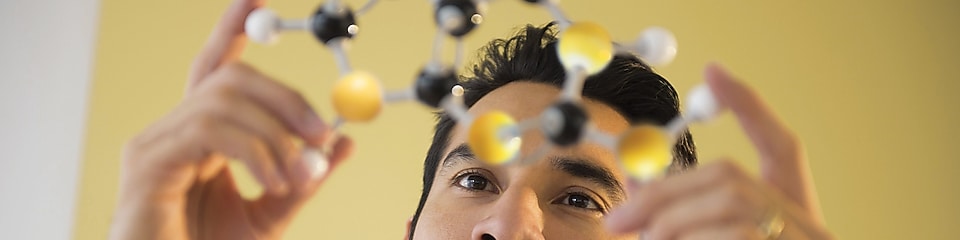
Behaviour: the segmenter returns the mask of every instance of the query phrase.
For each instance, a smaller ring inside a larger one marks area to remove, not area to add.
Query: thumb
[[[714,63],[707,66],[704,72],[705,80],[721,105],[727,106],[736,116],[740,125],[759,153],[760,160],[759,164],[761,177],[767,182],[784,193],[786,197],[806,209],[819,215],[820,210],[804,149],[795,134],[787,128],[760,97],[757,93],[731,75],[719,65]]]

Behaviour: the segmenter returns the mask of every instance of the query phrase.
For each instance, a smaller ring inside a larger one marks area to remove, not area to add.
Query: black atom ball
[[[451,90],[457,83],[456,74],[451,70],[445,70],[438,73],[433,73],[425,69],[420,72],[415,83],[415,91],[418,100],[424,104],[436,108],[440,107],[440,102],[447,96],[451,94]]]
[[[467,34],[475,28],[476,24],[471,20],[474,15],[479,13],[476,4],[470,0],[441,0],[437,5],[434,18],[437,25],[441,26],[440,10],[447,6],[451,6],[457,9],[461,14],[463,24],[457,28],[450,31],[449,34],[455,37],[461,37]]]
[[[344,7],[335,12],[328,12],[325,8],[325,4],[322,4],[318,10],[315,13],[310,24],[311,31],[315,37],[323,43],[326,44],[331,40],[335,38],[342,37],[352,38],[353,34],[349,30],[350,26],[356,24],[353,12],[349,8]]]
[[[579,105],[570,101],[563,101],[555,104],[546,110],[541,117],[542,125],[541,123],[542,130],[548,137],[550,141],[559,146],[568,146],[576,144],[583,138],[584,128],[588,120],[585,110]]]

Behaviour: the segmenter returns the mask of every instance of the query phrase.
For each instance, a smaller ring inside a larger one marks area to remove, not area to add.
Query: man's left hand
[[[753,90],[735,79],[715,63],[707,67],[704,74],[707,82],[720,104],[729,107],[759,153],[760,178],[751,176],[738,165],[727,160],[718,161],[688,172],[642,185],[628,203],[608,215],[606,224],[609,231],[615,233],[642,232],[644,239],[812,239],[834,239],[825,228],[805,154],[800,141],[773,113]]]

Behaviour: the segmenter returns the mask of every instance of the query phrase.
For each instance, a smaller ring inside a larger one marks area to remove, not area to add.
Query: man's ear
[[[403,237],[403,239],[407,240],[411,240],[412,239],[410,234],[412,223],[413,218],[411,216],[406,222],[406,229],[405,234]]]

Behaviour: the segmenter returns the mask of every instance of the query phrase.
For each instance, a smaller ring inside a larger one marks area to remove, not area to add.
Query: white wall
[[[76,195],[82,158],[88,91],[90,85],[99,8],[99,0],[1,0],[0,5],[0,154],[0,234],[5,239],[71,239]]]

